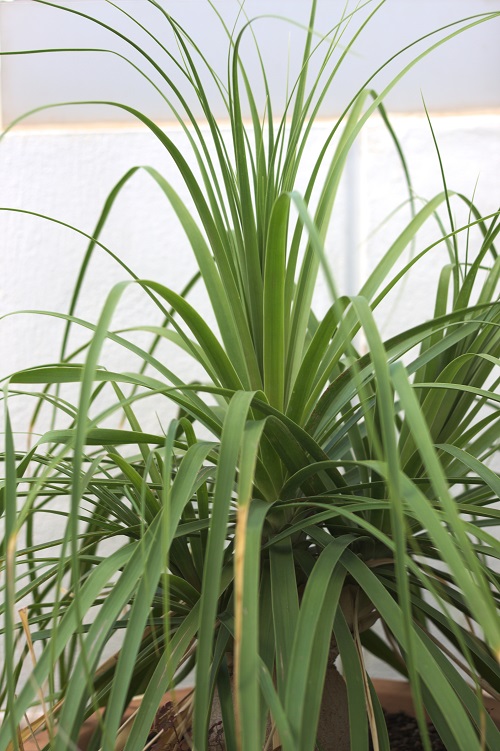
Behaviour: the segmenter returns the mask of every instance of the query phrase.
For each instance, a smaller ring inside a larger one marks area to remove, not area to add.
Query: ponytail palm
[[[21,747],[16,731],[30,705],[41,697],[54,751],[74,747],[82,721],[98,707],[106,709],[91,748],[114,749],[124,709],[134,695],[144,695],[138,711],[122,736],[126,751],[143,749],[162,697],[194,668],[196,688],[183,707],[186,732],[196,750],[208,749],[213,696],[220,702],[226,748],[256,751],[266,746],[292,751],[314,751],[328,661],[340,654],[347,693],[351,749],[389,748],[384,718],[363,658],[366,649],[409,678],[426,749],[425,708],[449,750],[472,751],[500,746],[500,734],[484,708],[483,690],[498,698],[500,690],[497,538],[499,478],[488,462],[498,445],[499,263],[496,247],[499,214],[483,217],[468,199],[445,190],[417,207],[403,154],[382,106],[385,96],[422,56],[456,34],[499,15],[491,12],[448,27],[378,95],[367,81],[329,132],[302,196],[295,190],[299,167],[324,95],[379,3],[361,23],[358,9],[348,9],[321,38],[313,33],[316,5],[313,1],[301,68],[282,118],[275,121],[265,68],[266,107],[262,117],[238,50],[253,28],[250,22],[228,39],[228,80],[219,79],[186,31],[154,0],[149,0],[176,40],[177,56],[163,46],[170,63],[164,68],[142,51],[142,75],[160,75],[158,88],[186,131],[196,169],[160,127],[129,105],[107,102],[136,116],[164,146],[183,178],[195,208],[189,211],[168,180],[152,167],[142,167],[175,210],[197,264],[197,276],[179,293],[158,280],[141,279],[99,240],[118,194],[140,169],[134,166],[112,190],[89,242],[68,314],[43,312],[67,322],[59,362],[19,371],[4,381],[5,443],[2,496],[6,663],[1,685],[8,716],[0,732],[0,750]],[[347,158],[360,131],[376,110],[386,121],[408,181],[411,218],[354,297],[337,291],[323,248]],[[411,270],[442,246],[450,251],[436,290],[434,311],[428,320],[383,342],[376,323],[378,305],[397,292]],[[112,288],[96,324],[75,315],[86,270],[95,252],[111,254],[130,278]],[[54,411],[53,426],[27,452],[15,444],[8,407],[20,393],[34,398],[35,425],[45,404]],[[132,331],[113,330],[114,312],[128,286],[139,286],[158,308],[158,319]],[[176,404],[177,418],[155,434],[141,430],[141,416],[152,398]],[[228,145],[204,92],[200,58],[225,100],[232,139]],[[204,376],[194,383],[185,383],[160,353],[164,339],[177,345]],[[167,70],[180,65],[186,88],[195,90],[208,125],[202,130]],[[120,373],[104,367],[103,347],[109,340],[134,356],[135,369]],[[320,271],[327,277],[332,304],[319,320],[311,311]],[[53,513],[64,520],[60,539],[40,541],[36,521]],[[470,221],[447,232],[438,214],[451,215],[452,202],[466,204]],[[209,324],[196,306],[197,284],[205,285],[216,325]],[[42,646],[29,680],[21,685],[19,671],[30,660],[30,642]],[[423,248],[417,242],[419,229],[432,222],[437,228],[435,242]],[[71,353],[69,333],[76,327],[87,333],[87,343]],[[121,648],[110,661],[102,654],[114,634],[121,634]],[[309,59],[321,55],[320,75],[308,80]],[[134,342],[137,329],[153,336],[149,348]],[[251,126],[241,116],[244,96],[251,106]],[[141,52],[136,42],[107,27],[107,31]],[[70,401],[66,384],[78,384],[78,398]],[[28,602],[21,625],[16,616],[19,601]]]

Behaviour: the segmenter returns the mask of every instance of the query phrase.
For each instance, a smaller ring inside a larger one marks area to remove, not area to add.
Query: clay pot
[[[383,708],[389,713],[396,713],[403,712],[411,716],[415,715],[409,685],[406,681],[379,679],[374,679],[373,684]],[[172,702],[170,694],[166,694],[158,713],[156,723],[158,733],[163,725],[170,725],[175,713],[175,706]],[[338,686],[338,673],[332,665],[334,672],[329,667],[325,684],[325,697],[333,702],[334,698],[338,703],[341,690]],[[94,731],[98,721],[96,716],[92,716],[83,724],[78,746],[80,751],[84,751]],[[335,749],[348,748],[349,737],[341,737],[319,738],[322,748],[331,748]],[[485,696],[485,707],[496,724],[500,729],[500,702]],[[38,747],[35,740],[31,739],[24,742],[24,751],[37,751],[48,741],[46,732],[39,732],[37,736]],[[166,739],[162,739],[163,732],[151,747],[151,751],[165,751],[173,747],[165,744]],[[176,691],[176,702],[181,703],[189,699],[190,689]],[[225,747],[221,743],[221,738],[214,731],[212,739],[212,748],[219,751]],[[138,706],[140,700],[134,700],[129,707],[125,717],[130,717]],[[184,751],[182,744],[178,744],[174,751]],[[320,725],[327,727],[328,723],[324,718]],[[121,743],[116,748],[124,748]]]

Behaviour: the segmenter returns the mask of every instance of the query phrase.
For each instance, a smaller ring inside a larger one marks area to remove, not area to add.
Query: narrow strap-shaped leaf
[[[339,599],[345,573],[342,567],[337,568],[342,553],[353,540],[353,536],[344,536],[328,544],[319,557],[308,579],[301,604],[288,669],[285,705],[293,732],[302,739],[307,732],[306,725],[312,725],[315,732],[318,718],[313,698],[318,699],[310,682],[310,667],[315,651],[327,645],[326,653],[322,654],[324,664],[317,666],[321,671],[314,680],[322,688],[332,633],[334,615]],[[316,708],[319,713],[319,704],[316,700]]]
[[[469,453],[456,446],[448,444],[437,444],[436,448],[441,449],[452,455],[469,469],[482,478],[495,494],[500,498],[500,477],[490,468]]]
[[[308,688],[303,709],[302,722],[299,745],[301,749],[308,749],[312,751],[316,748],[316,734],[322,706],[323,692],[328,666],[328,662],[332,659],[331,652],[332,626],[345,579],[345,571],[338,567],[333,573],[326,594],[316,629],[315,642],[308,668]]]
[[[233,678],[228,669],[227,663],[224,659],[218,667],[216,674],[216,685],[221,707],[222,724],[226,748],[238,748],[238,742],[241,738],[237,730],[234,713]]]
[[[259,751],[260,740],[260,701],[258,665],[259,649],[259,601],[258,594],[260,575],[260,550],[263,524],[270,507],[268,503],[258,500],[252,501],[255,470],[260,443],[265,425],[265,419],[258,422],[248,422],[245,428],[241,446],[240,469],[238,484],[238,508],[235,538],[234,579],[235,619],[235,703],[237,746],[243,751]]]
[[[236,172],[239,189],[239,199],[242,209],[240,218],[242,229],[245,252],[244,259],[246,265],[244,278],[247,301],[251,316],[254,342],[259,362],[262,362],[263,336],[263,289],[262,260],[259,247],[254,211],[254,206],[248,167],[245,140],[245,129],[243,125],[239,92],[239,51],[242,38],[249,25],[248,22],[239,33],[235,41],[232,53],[231,86],[231,115],[236,165]]]
[[[200,314],[178,294],[159,283],[152,281],[142,281],[144,287],[152,289],[176,309],[178,313],[189,327],[198,342],[202,347],[216,374],[216,378],[220,378],[222,385],[235,389],[242,388],[241,382],[228,356]]]
[[[163,527],[162,554],[150,558],[149,566],[145,565],[129,616],[128,623],[115,674],[105,717],[104,728],[103,751],[113,751],[117,733],[124,707],[127,693],[142,635],[150,613],[152,599],[157,589],[160,576],[168,562],[168,553],[173,534],[181,513],[193,493],[198,471],[209,450],[209,445],[197,444],[189,449],[182,462],[181,469],[185,462],[191,466],[184,468],[183,474],[180,469],[171,488],[169,505],[163,504]],[[176,424],[170,429],[166,441],[166,451],[172,453]],[[168,652],[172,651],[170,644]]]
[[[281,459],[288,474],[297,472],[310,466],[310,457],[304,449],[303,443],[290,431],[288,426],[282,421],[271,417],[268,422],[266,433],[277,454]],[[317,494],[325,490],[328,480],[313,472],[304,476],[308,494]],[[331,463],[324,467],[333,487],[342,486],[344,481],[338,469]]]
[[[123,175],[110,192],[106,200],[102,209],[101,214],[95,227],[80,267],[77,279],[74,287],[68,312],[70,317],[74,314],[79,299],[82,286],[90,263],[94,252],[98,245],[96,241],[99,237],[115,201],[121,192],[122,189],[140,168],[134,166]],[[68,319],[64,331],[61,347],[60,359],[64,361],[66,354],[66,349],[72,323],[71,319]]]
[[[259,664],[261,660],[267,668],[269,672],[274,674],[275,656],[275,645],[273,623],[272,600],[269,565],[264,556],[261,565],[261,580],[259,592]],[[265,730],[268,719],[268,715],[270,708],[267,704],[261,689],[260,704],[261,737],[264,738]]]
[[[447,313],[446,312],[449,287],[452,269],[450,265],[446,265],[441,271],[438,284],[434,309],[434,320]],[[433,380],[437,373],[437,367],[440,361],[436,358],[416,372],[415,381],[425,380],[423,381]],[[433,334],[422,343],[421,352],[423,353],[439,341],[444,335],[445,331],[440,326]]]
[[[222,432],[220,455],[214,494],[213,507],[208,537],[201,597],[199,632],[197,651],[195,701],[193,724],[193,738],[195,746],[200,751],[207,750],[207,731],[210,707],[210,693],[209,676],[212,653],[213,633],[215,624],[228,515],[234,487],[236,471],[241,443],[250,405],[254,395],[250,392],[239,391],[235,393],[229,405]]]
[[[289,357],[290,378],[293,378],[301,358],[301,353],[305,337],[305,329],[321,260],[314,239],[310,234],[307,248],[300,267],[300,274],[296,289],[294,293],[296,265],[299,254],[299,245],[303,227],[308,228],[304,218],[304,209],[308,206],[310,194],[309,185],[303,201],[303,208],[298,205],[300,219],[295,231],[290,251],[290,262],[287,269],[287,306],[291,304],[291,295],[295,298],[290,334],[291,343]],[[321,247],[325,240],[330,216],[336,197],[347,155],[343,147],[348,136],[357,122],[363,109],[366,93],[362,92],[351,112],[336,150],[324,184],[314,218],[314,224]],[[343,152],[343,159],[339,158]]]
[[[294,559],[291,541],[287,531],[285,539],[270,547],[269,551],[272,611],[274,634],[276,649],[276,677],[278,694],[283,702],[284,700],[291,660],[291,656],[295,631],[299,613],[299,603]]]
[[[264,328],[264,391],[271,405],[279,409],[283,408],[285,385],[285,311],[284,297],[285,285],[285,272],[289,209],[290,201],[288,195],[281,195],[273,206],[266,245],[266,252],[264,272],[264,290],[263,295],[264,317],[266,324]]]
[[[5,730],[11,734],[14,751],[19,750],[18,727],[15,710],[16,704],[16,679],[13,662],[15,651],[15,612],[16,590],[16,554],[18,531],[16,522],[17,516],[17,474],[13,434],[8,406],[5,405],[5,482],[4,491],[5,513],[5,537],[6,541],[5,558],[5,595],[6,599],[5,608],[5,625],[4,629],[5,663],[7,678],[7,715],[8,721],[4,723]]]
[[[268,503],[257,500],[250,503],[240,496],[241,504],[238,511],[235,558],[235,654],[236,660],[235,665],[237,736],[238,747],[245,751],[258,751],[262,748],[260,712],[259,667],[259,604],[260,550],[263,524],[270,508]],[[255,438],[260,439],[260,430],[255,428]],[[240,582],[239,567],[243,569]],[[251,448],[244,443],[243,450]]]
[[[133,751],[144,746],[162,697],[170,686],[178,665],[186,652],[196,633],[199,616],[199,602],[197,602],[177,629],[171,640],[169,653],[164,649],[160,655],[155,669],[150,679],[126,744],[123,751]]]
[[[106,338],[114,313],[128,282],[123,282],[114,286],[107,298],[95,329],[94,336],[88,350],[86,359],[82,372],[78,408],[75,425],[74,449],[72,459],[72,474],[70,507],[71,512],[68,516],[66,531],[69,540],[71,560],[71,578],[75,607],[78,613],[80,606],[79,591],[81,587],[78,542],[78,512],[84,490],[84,477],[82,472],[86,431],[88,427],[88,413],[91,405],[94,380],[102,347]],[[79,677],[76,681],[76,689],[73,694],[75,700],[65,703],[61,717],[61,727],[66,728],[70,738],[76,739],[75,730],[71,726],[82,712],[81,702],[86,687],[91,685],[91,673],[105,640],[102,633],[96,640],[94,653],[91,649],[90,666],[87,660],[87,651],[82,645],[83,640],[78,633],[81,650],[79,660],[80,666]],[[55,751],[63,751],[63,744],[67,740],[63,732],[57,736]],[[97,619],[98,622],[102,614],[102,610]],[[91,638],[90,631],[87,639]],[[135,560],[133,565],[138,565]]]
[[[363,668],[360,664],[359,658],[353,638],[341,609],[338,607],[334,622],[334,634],[342,662],[342,671],[346,685],[348,701],[350,748],[362,751],[368,751],[368,728],[363,677],[362,672]]]
[[[402,364],[395,364],[391,369],[392,380],[401,398],[402,404],[416,444],[427,470],[432,485],[445,513],[450,530],[452,530],[465,567],[458,564],[454,573],[459,584],[470,601],[474,613],[479,617],[487,639],[497,657],[500,657],[500,627],[496,607],[485,579],[483,570],[471,548],[470,543],[460,519],[454,500],[451,498],[446,480],[418,402],[409,382]]]
[[[349,301],[345,298],[341,298],[333,304],[321,321],[319,326],[302,358],[301,363],[294,381],[292,390],[287,408],[287,415],[296,422],[303,423],[304,417],[304,407],[316,379],[318,371],[326,353],[329,344],[338,326],[340,317]],[[295,374],[291,373],[289,378],[293,380]]]
[[[221,269],[223,275],[221,279],[213,257],[201,232],[182,200],[161,174],[151,167],[145,167],[145,169],[154,179],[168,198],[186,233],[205,284],[228,355],[240,374],[246,374],[245,387],[250,387],[253,383],[259,388],[260,378],[257,363],[252,357],[254,352],[245,317],[233,280]]]
[[[160,507],[159,501],[157,497],[147,485],[146,481],[129,462],[116,453],[109,453],[110,459],[116,463],[117,467],[121,469],[125,476],[131,483],[138,493],[144,497],[145,505],[145,514],[147,514],[147,519],[150,523],[158,512]]]
[[[192,414],[216,434],[220,433],[221,422],[213,409],[209,408],[196,393],[192,386],[186,385],[158,360],[151,355],[148,351],[136,346],[132,342],[108,330],[107,338],[135,354],[145,361],[178,389],[182,390],[182,395],[165,385],[164,381],[142,374],[119,373],[100,369],[94,371],[94,381],[114,381],[155,390],[159,393],[168,393],[170,398],[182,406],[188,413]],[[49,384],[81,382],[83,365],[76,363],[66,363],[58,365],[40,366],[19,371],[10,377],[11,383],[45,383]],[[93,332],[97,329],[92,323],[72,317],[72,321]],[[44,311],[35,311],[40,315],[45,315],[67,321],[68,315]],[[106,411],[100,414],[101,421],[106,416]]]
[[[17,696],[15,704],[11,709],[16,726],[20,723],[31,703],[36,699],[38,687],[43,686],[49,675],[54,661],[62,653],[72,636],[81,626],[81,614],[85,613],[91,608],[98,596],[116,573],[131,560],[138,543],[133,543],[120,549],[100,563],[92,572],[79,591],[80,601],[78,611],[74,602],[71,603],[58,625],[57,632],[51,644],[45,648],[39,658],[31,674],[31,680],[26,683]],[[10,739],[10,728],[9,723],[4,723],[0,728],[0,749],[5,750]]]
[[[143,586],[152,586],[153,580],[156,587],[160,573],[165,563],[162,557],[162,550],[171,543],[184,506],[193,494],[191,488],[184,483],[183,491],[179,493],[172,506],[170,523],[166,531],[168,536],[166,540],[161,536],[165,530],[162,521],[162,512],[157,516],[134,552],[124,571],[101,607],[90,629],[82,647],[83,651],[73,672],[67,698],[62,711],[60,725],[63,730],[58,738],[55,751],[64,751],[67,739],[66,732],[71,737],[87,684],[87,671],[95,666],[108,637],[110,627],[128,601],[132,593],[137,587],[141,588],[141,572],[146,572],[147,581]],[[206,444],[193,446],[190,456],[200,464],[210,447]],[[196,474],[191,479],[195,480]],[[140,611],[137,617],[141,617]]]
[[[376,377],[377,401],[377,411],[380,421],[381,440],[383,447],[383,456],[387,466],[387,474],[390,503],[390,530],[396,546],[395,564],[398,595],[406,637],[407,663],[414,700],[417,720],[425,751],[431,751],[427,726],[423,710],[420,683],[416,662],[412,613],[405,557],[407,539],[405,523],[405,510],[401,499],[400,466],[400,459],[397,447],[394,417],[394,397],[386,354],[371,311],[366,300],[357,296],[353,301],[353,306],[363,326],[370,349]],[[374,518],[374,522],[382,531],[387,531],[389,519],[386,512]]]
[[[261,659],[259,662],[261,687],[264,698],[269,708],[283,747],[283,751],[301,751],[295,740],[289,722],[289,720],[274,686],[273,680],[267,667]]]
[[[444,676],[430,653],[416,634],[417,657],[417,665],[422,681],[431,693],[436,703],[443,711],[450,729],[460,751],[480,751],[479,742],[468,717],[460,701]],[[402,620],[399,606],[379,581],[373,572],[356,556],[347,550],[342,557],[343,563],[365,592],[369,592],[370,599],[404,650],[406,646]]]
[[[326,460],[321,462],[315,462],[308,464],[295,472],[286,482],[281,490],[280,497],[284,499],[295,497],[297,488],[301,487],[305,493],[308,486],[309,477],[313,477],[329,470],[339,472],[339,468],[345,466],[345,461]]]
[[[372,682],[368,675],[367,678],[369,685],[371,700],[374,711],[377,734],[377,739],[379,751],[391,751],[387,725],[381,704]]]
[[[148,576],[161,560],[161,550],[160,519],[158,518],[151,527],[151,533],[146,540],[141,541],[127,565],[126,569],[101,607],[85,638],[81,640],[81,652],[70,679],[59,723],[59,731],[57,735],[54,751],[65,751],[70,743],[77,740],[82,707],[85,696],[91,689],[92,674],[95,670],[103,648],[110,635],[111,626],[124,608],[133,592],[137,590],[143,572]]]
[[[7,541],[9,536],[7,530],[11,532],[14,527],[14,519],[19,523],[17,504],[12,501],[16,492],[16,486],[18,481],[24,477],[34,456],[36,451],[36,447],[30,450],[23,458],[16,467],[15,462],[15,453],[14,448],[10,443],[9,450],[9,469],[5,474],[5,481],[0,488],[0,518],[5,516],[6,522],[5,536]],[[5,436],[9,435],[12,442],[12,429],[11,425],[7,426],[7,418],[10,420],[8,407],[6,406],[5,411]],[[0,549],[0,555],[5,556],[6,552],[5,544],[2,542]],[[9,494],[9,511],[7,511],[7,490]],[[12,514],[7,521],[7,513]],[[5,403],[7,406],[8,402],[4,395]],[[7,477],[9,477],[9,483],[7,489]],[[12,465],[12,458],[14,458],[14,462]],[[15,484],[13,489],[11,483]],[[7,461],[7,449],[6,452],[5,450]],[[13,475],[9,474],[14,471]]]
[[[314,31],[314,26],[317,7],[317,0],[312,0],[308,26],[302,59],[302,62],[294,104],[290,128],[292,135],[295,130],[299,128],[299,122],[302,118],[304,102],[306,91],[308,68],[311,55],[311,48]]]
[[[493,749],[500,745],[500,731],[483,703],[483,696],[479,697],[468,684],[460,675],[449,659],[446,658],[429,636],[421,631],[420,635],[424,644],[433,656],[440,669],[461,700],[474,721],[477,728],[484,731],[487,747]]]

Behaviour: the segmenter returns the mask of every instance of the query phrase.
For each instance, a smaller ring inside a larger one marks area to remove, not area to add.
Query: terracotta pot
[[[85,751],[92,736],[98,724],[98,714],[96,713],[88,718],[82,726],[79,737],[78,746],[78,751]],[[45,731],[40,731],[36,733],[36,740],[32,738],[24,741],[24,751],[39,751],[48,741],[48,733]],[[140,699],[134,699],[129,706],[126,711],[123,718],[124,721],[133,715],[140,703]],[[176,701],[181,701],[190,693],[190,689],[180,689],[176,691]],[[163,706],[170,701],[170,694],[165,694],[162,701],[161,706]]]
[[[373,683],[383,708],[390,713],[404,712],[410,716],[414,716],[414,712],[410,688],[407,682],[381,679],[374,679]],[[97,717],[93,716],[84,723],[80,736],[79,749],[85,751],[86,746],[96,726]],[[484,699],[486,708],[494,722],[500,729],[500,702],[488,697]],[[46,732],[39,732],[37,736],[38,747],[35,740],[29,740],[24,743],[24,751],[39,751],[47,741],[47,736]],[[125,717],[129,717],[137,707],[138,699],[129,706]],[[178,700],[187,696],[189,689],[176,691],[176,696]],[[168,693],[164,698],[166,703],[170,700]]]
[[[410,716],[415,716],[411,692],[409,684],[405,681],[378,679],[374,679],[373,684],[384,710],[390,713],[404,712]],[[484,701],[485,707],[495,724],[500,728],[500,702],[486,695]]]

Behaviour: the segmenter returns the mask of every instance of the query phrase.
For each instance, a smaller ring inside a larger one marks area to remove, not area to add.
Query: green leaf
[[[283,408],[285,381],[285,309],[284,305],[286,253],[288,229],[289,199],[287,195],[281,195],[273,206],[269,227],[267,242],[267,249],[264,272],[263,307],[264,319],[266,323],[264,327],[264,390],[271,405],[281,410]]]
[[[203,576],[200,612],[199,634],[198,638],[196,670],[195,705],[193,723],[193,739],[196,746],[201,751],[206,748],[210,705],[209,669],[212,653],[213,631],[215,625],[227,522],[234,485],[239,452],[249,408],[253,397],[253,393],[240,391],[235,394],[230,403],[222,431],[220,456],[214,493],[213,508],[209,531]]]

